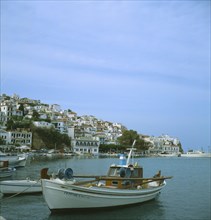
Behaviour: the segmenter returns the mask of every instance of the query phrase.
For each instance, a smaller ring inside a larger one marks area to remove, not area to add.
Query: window
[[[116,185],[114,186],[118,185],[118,181],[112,181],[112,185]]]

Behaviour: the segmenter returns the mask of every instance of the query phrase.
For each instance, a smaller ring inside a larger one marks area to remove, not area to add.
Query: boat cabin
[[[108,187],[121,188],[119,189],[126,188],[130,188],[141,183],[142,183],[142,179],[138,180],[130,179],[131,178],[143,178],[143,168],[138,166],[128,165],[129,166],[124,166],[112,165],[109,169],[107,176],[109,179],[106,180],[106,186]]]

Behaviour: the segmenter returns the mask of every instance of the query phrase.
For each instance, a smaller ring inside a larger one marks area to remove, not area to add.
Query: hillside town
[[[49,104],[43,103],[39,100],[30,99],[25,97],[23,99],[16,94],[9,96],[3,93],[0,97],[0,139],[5,143],[0,146],[2,151],[13,146],[24,146],[33,149],[33,132],[29,129],[18,128],[14,129],[8,129],[7,123],[13,118],[24,120],[33,120],[33,125],[37,127],[46,128],[54,128],[62,134],[67,134],[71,139],[71,151],[78,154],[85,154],[87,153],[95,155],[99,154],[101,144],[108,144],[118,145],[118,139],[122,134],[123,130],[128,130],[125,126],[120,123],[106,121],[99,119],[92,115],[86,115],[80,116],[75,112],[69,109],[63,110],[59,104]],[[149,143],[149,149],[143,153],[146,154],[179,154],[181,148],[180,139],[172,137],[168,135],[162,135],[158,137],[140,134],[139,133],[140,138]],[[40,149],[46,146],[40,146],[39,145]]]

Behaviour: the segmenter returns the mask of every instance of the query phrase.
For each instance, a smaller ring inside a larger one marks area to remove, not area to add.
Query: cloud
[[[144,80],[155,81],[159,80],[168,83],[180,83],[190,85],[200,85],[201,88],[208,87],[207,83],[202,81],[200,75],[196,70],[196,66],[200,67],[206,76],[208,69],[203,68],[208,65],[208,59],[204,60],[202,54],[209,53],[206,49],[206,34],[203,27],[196,21],[201,14],[196,9],[194,4],[183,4],[181,8],[175,3],[142,3],[137,2],[131,3],[126,2],[118,3],[102,3],[82,4],[73,2],[61,4],[54,2],[40,4],[36,2],[22,4],[17,3],[8,7],[5,17],[12,12],[15,17],[9,17],[9,21],[5,20],[7,24],[3,29],[3,41],[4,41],[2,53],[7,57],[13,57],[20,60],[24,66],[30,63],[34,66],[40,66],[39,73],[47,74],[45,69],[50,67],[64,71],[65,68],[75,72],[83,70],[89,72],[93,71],[102,74],[122,76],[129,73]],[[205,11],[204,7],[199,7],[201,12]],[[46,11],[50,5],[51,10]]]
[[[200,138],[208,122],[210,98],[210,2],[206,1],[108,1],[101,2],[92,1],[3,1],[1,6],[1,70],[2,92],[13,92],[33,98],[37,97],[43,101],[57,103],[67,107],[72,107],[75,111],[93,114],[124,122],[132,128],[141,129],[146,128],[152,135],[154,131],[174,131],[179,127],[189,130],[188,123],[192,127],[200,125],[198,132]]]

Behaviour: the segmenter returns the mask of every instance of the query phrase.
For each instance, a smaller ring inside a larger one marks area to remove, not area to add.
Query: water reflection
[[[155,216],[159,216],[160,219],[165,219],[165,214],[164,210],[160,201],[156,199],[156,200],[151,201],[141,204],[131,206],[114,208],[115,209],[97,209],[89,211],[83,211],[64,213],[51,213],[48,218],[48,220],[85,220],[89,219],[96,220],[102,219],[100,220],[111,220],[109,219],[116,220],[129,220],[127,219],[133,220],[137,220],[141,219],[148,220],[154,220]]]

